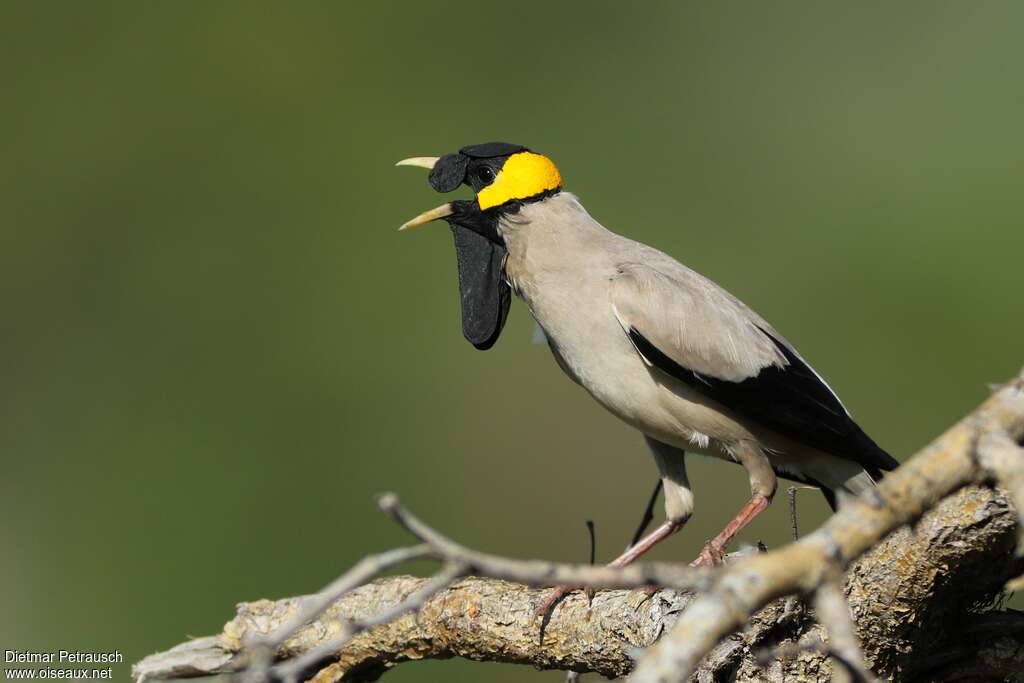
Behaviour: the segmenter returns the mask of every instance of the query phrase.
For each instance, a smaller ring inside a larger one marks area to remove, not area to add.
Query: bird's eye
[[[490,167],[482,166],[477,172],[478,177],[482,183],[487,184],[493,181],[495,177],[494,171]]]

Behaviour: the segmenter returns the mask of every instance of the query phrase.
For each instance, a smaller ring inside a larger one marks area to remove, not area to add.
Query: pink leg
[[[656,545],[678,531],[683,526],[683,522],[675,521],[667,521],[628,549],[608,565],[612,567],[622,567],[632,563],[649,551]],[[568,586],[558,586],[552,590],[534,612],[539,616],[546,616],[561,599],[576,589],[576,587]]]
[[[622,567],[631,564],[649,551],[656,545],[674,534],[683,526],[683,522],[668,520],[628,549],[608,565],[612,567]]]
[[[704,566],[712,566],[721,563],[724,549],[743,528],[768,507],[770,501],[767,497],[755,494],[741,509],[729,524],[713,539],[706,544],[697,559],[692,562],[691,566],[697,567]]]

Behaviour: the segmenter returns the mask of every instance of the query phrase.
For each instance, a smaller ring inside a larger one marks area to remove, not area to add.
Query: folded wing
[[[824,380],[763,319],[718,286],[683,266],[661,268],[646,264],[623,264],[610,284],[611,303],[622,328],[647,364],[673,377],[746,419],[814,448],[858,462],[877,480],[882,470],[892,470],[899,464],[862,431]]]

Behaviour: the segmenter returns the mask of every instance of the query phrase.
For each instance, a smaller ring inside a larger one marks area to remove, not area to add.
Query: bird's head
[[[498,338],[507,316],[511,295],[504,273],[505,245],[498,227],[501,216],[519,211],[523,204],[543,199],[559,192],[562,186],[561,174],[551,160],[522,146],[501,142],[492,142],[464,147],[457,152],[439,157],[414,157],[397,162],[399,166],[414,166],[429,169],[429,181],[435,192],[448,193],[465,184],[476,192],[475,199],[451,201],[419,215],[403,224],[399,229],[406,230],[440,219],[448,222],[454,235],[458,264],[464,336],[479,349],[489,349]]]
[[[531,151],[523,146],[502,142],[491,142],[464,147],[457,152],[439,157],[416,157],[398,161],[398,166],[415,166],[430,169],[429,181],[434,190],[441,193],[450,192],[465,184],[476,192],[475,200],[455,200],[421,214],[403,224],[399,229],[406,230],[440,219],[465,227],[499,244],[503,243],[497,231],[497,221],[503,213],[516,212],[523,203],[542,199],[561,190],[562,180],[558,169],[548,157]]]

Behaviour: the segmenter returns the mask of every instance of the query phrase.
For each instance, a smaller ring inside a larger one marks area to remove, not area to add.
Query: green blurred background
[[[595,519],[602,560],[622,549],[657,475],[638,435],[606,414],[557,370],[545,347],[531,343],[532,321],[518,301],[496,349],[478,353],[461,338],[453,249],[444,226],[399,236],[396,225],[439,202],[420,171],[393,168],[394,161],[494,139],[524,143],[555,158],[570,188],[606,226],[658,246],[734,291],[797,343],[879,442],[904,459],[1024,364],[1021,250],[1024,5],[1012,2],[830,3],[374,3],[8,3],[0,4],[0,207],[2,319],[0,649],[120,649],[130,662],[193,635],[217,632],[238,601],[313,592],[364,554],[408,540],[374,508],[373,494],[393,489],[422,517],[472,546],[511,555],[583,561],[588,549],[584,519]],[[749,494],[742,469],[698,459],[690,464],[698,511],[687,529],[655,556],[688,561]],[[403,666],[392,677],[398,681],[559,680],[561,675],[508,666],[444,662]],[[784,496],[742,536],[778,546],[790,533]],[[823,520],[825,504],[808,492],[799,505],[804,529]]]

